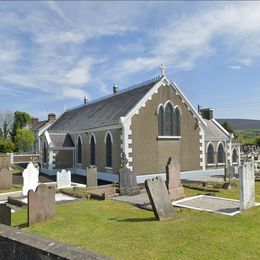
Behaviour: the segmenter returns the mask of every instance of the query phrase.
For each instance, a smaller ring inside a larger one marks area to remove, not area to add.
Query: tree
[[[222,125],[222,127],[224,127],[228,132],[233,134],[236,139],[237,137],[237,136],[234,130],[227,122],[226,120]]]
[[[2,153],[13,152],[15,149],[15,144],[9,139],[5,139],[1,137],[0,138],[0,152]]]
[[[11,134],[12,140],[15,141],[15,139],[17,132],[18,129],[21,129],[27,126],[27,124],[31,121],[31,117],[28,113],[24,112],[16,111],[14,115],[14,121]]]
[[[14,117],[14,113],[10,111],[4,112],[0,111],[0,136],[4,137],[5,139],[9,137],[11,132],[11,130],[13,126]]]
[[[15,142],[16,146],[19,150],[24,152],[29,151],[32,147],[34,143],[35,139],[34,134],[33,132],[24,128],[20,129],[17,129],[16,131]]]
[[[255,141],[256,145],[260,146],[260,137],[258,137],[260,136],[256,137]]]

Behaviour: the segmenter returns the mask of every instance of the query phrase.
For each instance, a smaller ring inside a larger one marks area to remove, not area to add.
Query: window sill
[[[109,173],[113,173],[113,168],[111,167],[105,167],[105,171]]]
[[[219,163],[216,165],[220,166],[224,166],[226,164],[224,163]]]
[[[211,163],[207,164],[207,166],[215,166],[215,164],[214,163]]]
[[[179,136],[157,136],[157,140],[170,140],[168,139],[173,140],[179,140],[183,137]]]

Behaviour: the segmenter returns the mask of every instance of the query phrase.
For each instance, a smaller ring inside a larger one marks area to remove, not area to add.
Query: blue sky
[[[92,100],[111,93],[114,82],[122,89],[154,77],[160,74],[159,66],[162,62],[167,65],[166,76],[178,84],[195,108],[199,104],[203,107],[213,107],[215,118],[243,118],[260,119],[260,2],[100,2],[53,2],[42,1],[38,2],[0,2],[0,111],[25,111],[44,120],[49,112],[54,112],[60,115],[64,110],[64,106],[70,107],[82,104],[84,95]]]

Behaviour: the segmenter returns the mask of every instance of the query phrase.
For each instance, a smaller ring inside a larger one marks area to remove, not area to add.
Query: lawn
[[[110,200],[101,201],[89,200],[82,200],[64,204],[56,205],[56,216],[54,220],[44,222],[25,229],[30,232],[85,248],[109,256],[119,259],[235,259],[260,259],[260,207],[256,207],[239,214],[232,217],[216,214],[185,209],[178,210],[174,220],[160,222],[156,221],[152,212],[139,209],[133,206]],[[12,225],[24,227],[26,220],[26,209],[15,212]],[[215,196],[231,198],[239,198],[238,187],[231,190],[219,189]],[[188,189],[184,189],[187,195],[203,194],[204,192]],[[256,182],[256,197],[260,203],[260,182]]]

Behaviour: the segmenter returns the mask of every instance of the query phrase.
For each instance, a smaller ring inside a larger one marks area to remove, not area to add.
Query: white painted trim
[[[163,139],[161,140],[166,139],[179,140],[183,137],[179,136],[157,136],[157,137],[158,140]]]
[[[160,103],[157,108],[156,113],[157,117],[159,115],[159,111],[161,107],[162,107],[164,111],[164,105],[161,103]]]
[[[107,136],[109,133],[111,140],[112,145],[113,143],[113,137],[110,131],[108,130],[105,135],[104,140],[105,145],[106,143]]]
[[[93,135],[95,145],[96,143],[96,138],[94,133],[92,132],[89,137],[89,144],[91,144],[91,139]]]
[[[216,150],[214,144],[212,142],[208,142],[206,148],[206,154],[208,154],[208,148],[210,144],[213,146],[213,150],[215,154]]]
[[[206,159],[205,142],[205,131],[203,127],[199,121],[199,133],[200,141],[199,139],[200,147],[200,160],[201,158],[200,165],[201,169],[205,170],[206,168]]]
[[[207,166],[215,166],[215,163],[211,164],[213,163],[208,164],[210,163],[207,163]]]
[[[173,102],[174,101],[168,100],[164,103],[164,111],[169,102],[172,106],[173,111],[175,107],[175,106]]]
[[[174,107],[174,111],[176,111],[176,109],[178,109],[180,114],[180,116],[182,116],[182,112],[181,108],[177,105]]]
[[[46,130],[44,133],[44,135],[46,139],[47,143],[49,147],[53,146],[50,136],[48,131]]]

